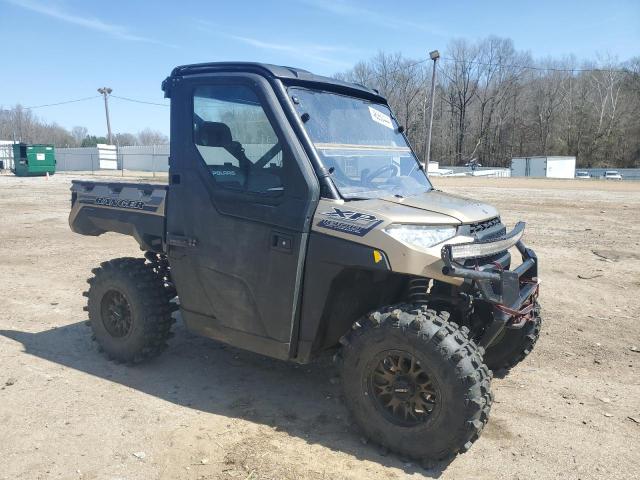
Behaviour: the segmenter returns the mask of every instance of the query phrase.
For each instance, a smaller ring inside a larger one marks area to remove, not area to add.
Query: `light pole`
[[[430,117],[428,125],[427,137],[423,151],[423,158],[425,162],[425,170],[427,173],[430,159],[431,141],[432,134],[433,116],[435,97],[436,69],[436,63],[440,56],[438,49],[429,53],[430,59],[433,60],[433,66],[431,86],[430,111]]]
[[[112,89],[108,87],[103,87],[96,90],[103,95],[104,99],[106,117],[108,134],[108,141],[110,145],[113,144],[112,139],[112,134],[110,122],[108,103],[108,95],[112,93]]]

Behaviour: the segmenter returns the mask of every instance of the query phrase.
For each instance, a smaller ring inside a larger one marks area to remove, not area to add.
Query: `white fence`
[[[118,169],[157,172],[167,172],[169,168],[169,145],[157,145],[153,146],[134,146],[120,147],[118,150]]]
[[[158,145],[156,146],[126,146],[117,148],[117,170],[131,170],[147,172],[168,172],[169,145]],[[99,162],[100,154],[98,148],[94,147],[84,147],[80,148],[56,148],[57,171],[95,171],[100,169]]]
[[[85,147],[81,148],[57,148],[55,151],[56,163],[57,161],[56,170],[59,171],[92,171],[99,170],[99,158],[98,149],[94,147]]]
[[[168,172],[169,145],[157,145],[153,146],[125,146],[117,148],[117,168],[124,176],[126,171],[141,172],[164,173]],[[57,171],[72,171],[95,172],[100,171],[100,150],[96,147],[85,147],[81,148],[56,148],[55,152],[57,163]],[[512,174],[509,168],[478,167],[473,173],[469,167],[439,165],[431,161],[429,175],[434,176],[467,176],[508,177]],[[269,150],[269,145],[257,144],[244,145],[247,156],[252,159],[259,158]],[[281,161],[281,154],[280,152],[271,160],[277,163]],[[9,152],[11,145],[6,145],[3,149]],[[2,146],[0,146],[0,161],[2,158]],[[7,168],[7,161],[4,166]],[[9,157],[9,153],[4,157]]]
[[[464,176],[483,177],[511,177],[511,169],[498,167],[479,167],[472,171],[470,167],[444,166],[440,165],[440,169],[448,170],[452,172],[443,176],[466,177]]]
[[[117,148],[117,169],[124,171],[153,172],[168,172],[169,145],[157,145],[153,146],[126,146]],[[94,147],[84,148],[56,148],[57,171],[95,171],[100,170],[99,163],[99,149]],[[259,158],[269,150],[272,145],[256,144],[248,144],[244,146],[246,154],[252,159]],[[277,163],[281,161],[281,151],[272,158],[271,162]]]

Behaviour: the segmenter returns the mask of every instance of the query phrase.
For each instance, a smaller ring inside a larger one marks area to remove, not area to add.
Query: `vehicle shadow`
[[[26,353],[132,388],[184,407],[264,424],[312,443],[410,473],[416,473],[433,478],[439,478],[451,461],[435,462],[425,467],[386,452],[371,443],[365,444],[357,427],[353,424],[341,399],[341,389],[337,380],[338,372],[328,357],[309,365],[297,365],[264,357],[190,334],[180,321],[175,326],[176,335],[162,356],[145,364],[134,366],[119,365],[106,359],[91,340],[89,330],[82,321],[61,327],[34,333],[0,329],[0,335],[21,343]]]

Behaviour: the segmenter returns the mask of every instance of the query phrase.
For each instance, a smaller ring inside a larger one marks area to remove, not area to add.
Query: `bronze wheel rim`
[[[373,397],[375,405],[389,421],[397,425],[409,427],[421,425],[427,422],[432,416],[440,398],[435,382],[417,358],[408,352],[399,350],[391,350],[380,353],[373,361],[374,368],[369,377],[369,395]]]
[[[110,290],[104,296],[101,303],[101,308],[102,322],[107,332],[112,336],[116,338],[121,338],[126,336],[131,331],[132,323],[132,319],[131,308],[127,299],[120,291],[114,290]]]

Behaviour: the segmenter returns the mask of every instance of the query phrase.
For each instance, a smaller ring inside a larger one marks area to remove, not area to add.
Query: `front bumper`
[[[537,257],[533,251],[525,246],[521,239],[525,228],[524,222],[519,222],[512,231],[503,236],[485,241],[478,241],[460,245],[444,245],[441,251],[441,257],[444,263],[443,274],[448,276],[462,278],[473,282],[478,288],[481,298],[493,305],[493,321],[486,330],[479,344],[486,348],[507,324],[512,319],[534,308],[534,298],[538,291],[539,281],[537,277],[538,262]],[[522,257],[522,263],[512,270],[505,270],[497,263],[495,269],[473,269],[463,266],[458,260],[476,259],[498,253],[507,250],[515,245]]]

